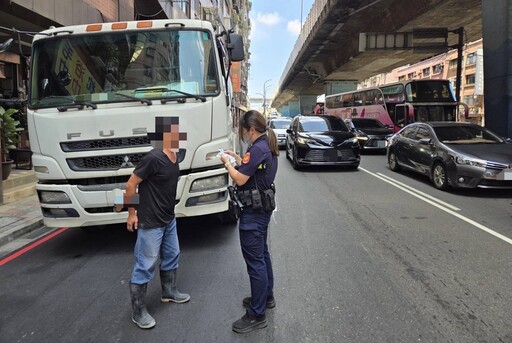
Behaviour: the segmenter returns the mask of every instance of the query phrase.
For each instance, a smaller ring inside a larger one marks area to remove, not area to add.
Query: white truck
[[[227,188],[231,181],[223,165],[217,157],[219,149],[236,149],[238,129],[232,115],[233,103],[229,71],[231,61],[241,61],[244,57],[243,39],[240,35],[230,32],[216,33],[210,22],[186,19],[176,19],[93,24],[51,28],[34,36],[31,60],[27,116],[33,165],[38,181],[36,186],[46,227],[85,227],[125,222],[128,210],[115,211],[115,190],[122,189],[138,162],[152,148],[146,133],[155,132],[155,117],[178,117],[180,130],[187,133],[186,147],[180,149],[178,156],[181,172],[177,192],[176,217],[188,217],[219,213],[225,221],[237,221],[239,213],[236,208],[231,206]]]

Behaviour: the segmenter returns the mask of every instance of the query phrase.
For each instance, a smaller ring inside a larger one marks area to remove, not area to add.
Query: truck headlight
[[[52,204],[67,204],[71,203],[71,201],[69,197],[65,192],[55,191],[39,191],[39,196],[41,203]]]
[[[190,188],[190,192],[199,192],[204,191],[226,187],[228,183],[227,178],[227,174],[222,174],[216,176],[205,178],[198,179],[193,182]]]

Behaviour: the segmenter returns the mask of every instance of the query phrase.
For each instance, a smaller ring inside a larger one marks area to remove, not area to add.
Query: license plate
[[[512,180],[512,171],[509,171],[503,170],[498,176],[497,178],[501,180]]]
[[[382,140],[380,140],[377,142],[377,146],[380,148],[382,148],[386,147],[386,141]]]

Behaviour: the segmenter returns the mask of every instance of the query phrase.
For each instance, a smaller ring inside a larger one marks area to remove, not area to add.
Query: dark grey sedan
[[[362,151],[380,151],[384,153],[386,152],[387,140],[392,134],[393,131],[388,127],[381,123],[378,119],[372,118],[353,118],[351,119],[345,119],[344,121],[348,128],[356,134],[361,147]]]
[[[476,124],[452,122],[428,122],[409,124],[389,139],[387,150],[388,163],[391,170],[396,171],[403,169],[411,170],[428,176],[437,189],[446,189],[450,186],[468,188],[512,188],[512,144],[507,143],[503,138],[489,130]]]

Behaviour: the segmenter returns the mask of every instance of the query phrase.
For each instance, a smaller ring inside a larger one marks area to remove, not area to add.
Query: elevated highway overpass
[[[368,32],[407,32],[417,28],[445,27],[449,29],[464,27],[466,41],[473,41],[482,38],[482,0],[320,0],[316,0],[310,12],[282,74],[277,91],[273,98],[272,107],[279,108],[290,106],[290,114],[309,113],[316,100],[316,96],[324,93],[329,94],[352,89],[357,82],[383,72],[433,56],[435,52],[411,50],[388,50],[359,52],[359,33]],[[458,35],[448,34],[448,45],[457,45]]]
[[[354,88],[357,82],[404,65],[414,63],[440,53],[412,50],[388,50],[359,52],[359,34],[375,32],[409,32],[414,29],[438,27],[452,30],[464,27],[464,41],[468,42],[484,38],[484,75],[485,125],[503,136],[512,137],[512,1],[506,0],[316,0],[305,22],[280,79],[277,91],[273,96],[271,106],[281,111],[285,108],[290,116],[300,113],[310,113],[316,101],[316,97],[321,94],[330,94]],[[448,46],[456,45],[458,41],[458,34],[448,34]]]

